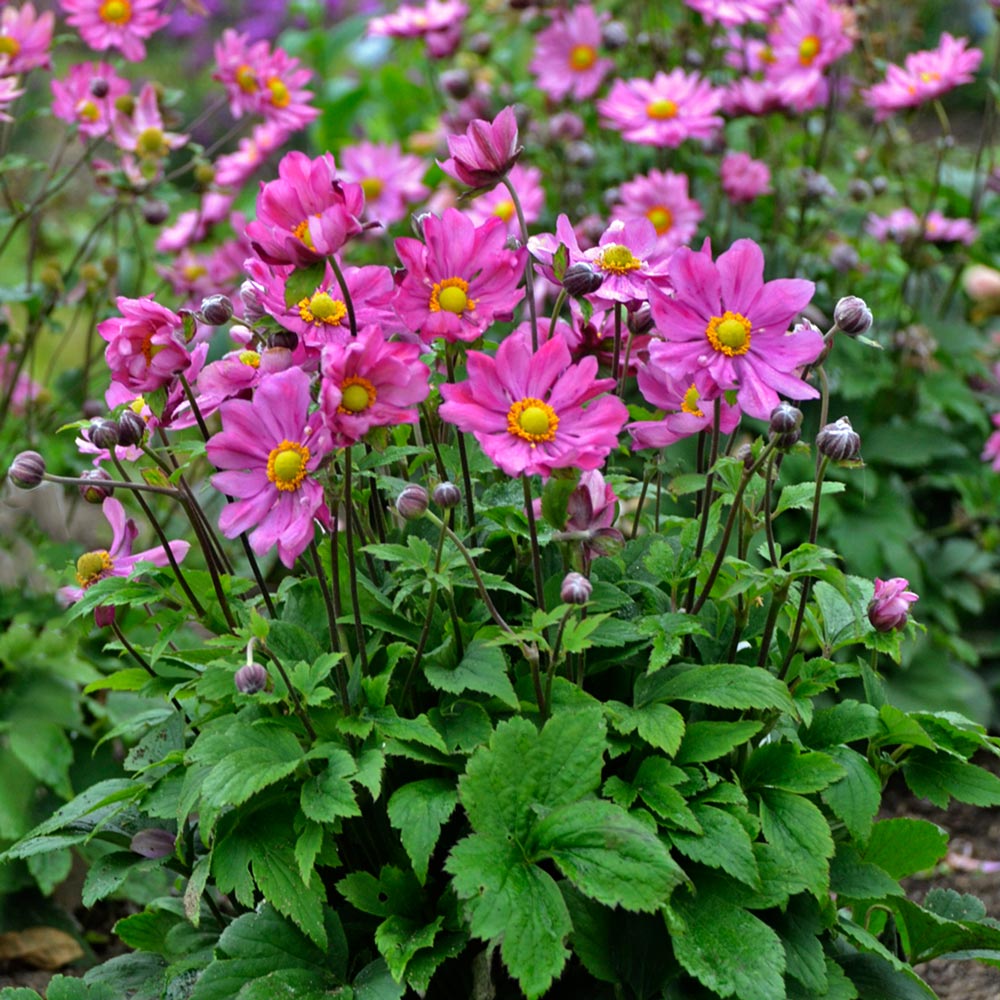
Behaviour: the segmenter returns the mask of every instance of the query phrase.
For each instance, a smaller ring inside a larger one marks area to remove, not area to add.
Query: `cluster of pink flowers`
[[[12,120],[8,110],[24,92],[20,82],[20,75],[37,68],[50,68],[50,51],[54,26],[54,15],[48,11],[38,14],[32,3],[28,2],[19,9],[5,5],[0,13],[0,122]]]
[[[929,243],[961,243],[969,246],[977,236],[976,226],[969,220],[948,218],[936,210],[929,211],[923,221],[914,210],[908,207],[901,207],[882,217],[870,212],[865,223],[866,232],[881,242],[893,242],[904,244],[919,238]]]

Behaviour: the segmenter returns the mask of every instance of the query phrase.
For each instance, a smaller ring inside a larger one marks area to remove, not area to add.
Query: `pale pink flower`
[[[653,169],[646,174],[637,176],[619,186],[620,201],[612,208],[612,218],[624,220],[643,216],[652,223],[656,232],[658,254],[666,255],[691,240],[703,215],[700,203],[689,197],[689,183],[687,175]]]
[[[735,204],[748,203],[763,195],[771,193],[771,174],[766,162],[754,159],[744,152],[731,152],[723,157],[720,169],[720,176],[722,189],[728,199]]]
[[[874,581],[874,593],[868,607],[868,618],[874,629],[879,632],[899,631],[903,629],[908,620],[910,605],[919,599],[917,594],[908,590],[909,582],[906,578],[894,578],[884,581],[876,577]]]
[[[18,8],[7,4],[0,13],[0,76],[9,76],[26,72],[36,68],[50,68],[50,53],[54,23],[54,14],[50,11],[37,15],[33,4],[29,2]]]
[[[784,0],[684,0],[686,5],[700,14],[707,24],[719,23],[728,28],[748,23],[766,23]]]
[[[158,104],[156,88],[150,83],[145,83],[130,115],[114,111],[112,117],[112,137],[119,148],[133,153],[142,160],[159,161],[164,159],[170,151],[184,146],[188,139],[186,135],[165,131],[163,117]]]
[[[520,227],[514,203],[506,187],[499,185],[490,191],[470,200],[465,206],[465,213],[478,225],[495,216],[503,220],[509,234],[520,236]],[[542,177],[540,169],[516,164],[511,168],[508,178],[519,198],[526,224],[530,225],[538,220],[544,208],[545,193],[541,183]]]
[[[120,50],[125,59],[135,62],[142,61],[146,54],[144,41],[169,22],[169,17],[161,13],[161,0],[59,0],[61,7],[68,14],[67,23],[78,30],[83,41],[94,51],[104,51],[111,48]]]
[[[213,182],[217,187],[239,190],[271,155],[287,142],[290,134],[288,129],[270,122],[262,122],[254,125],[250,135],[239,140],[236,151],[218,156],[214,164],[215,172]]]
[[[865,231],[880,242],[906,243],[918,237],[932,243],[959,242],[969,246],[978,235],[975,225],[968,219],[950,219],[935,209],[928,213],[921,233],[921,220],[915,211],[908,207],[901,207],[882,217],[870,212],[865,223]]]
[[[11,76],[9,77],[0,77],[0,121],[12,121],[13,119],[7,112],[8,107],[18,98],[23,95],[24,90],[18,86],[18,78]]]
[[[996,413],[991,416],[993,424],[997,429],[990,435],[985,443],[981,456],[982,461],[990,462],[993,470],[1000,473],[1000,413]]]
[[[402,4],[392,13],[370,19],[367,32],[374,36],[405,38],[422,38],[427,46],[428,52],[433,58],[443,58],[451,54],[460,43],[462,26],[468,11],[467,5],[459,0],[430,0],[422,6]]]
[[[64,121],[76,124],[82,137],[93,138],[107,134],[110,128],[116,99],[129,92],[129,82],[118,75],[114,67],[106,62],[78,64],[71,66],[65,79],[52,79],[51,84],[53,95],[52,109],[54,116]],[[98,97],[94,95],[95,81],[99,92],[104,92],[104,96]]]
[[[577,101],[585,100],[595,94],[604,78],[615,67],[612,59],[599,57],[598,51],[602,43],[601,24],[609,19],[608,13],[596,14],[590,4],[576,4],[556,16],[552,23],[536,36],[534,56],[528,68],[535,75],[539,88],[554,100],[560,101],[570,96]]]
[[[122,316],[108,319],[98,324],[97,332],[108,344],[104,355],[113,379],[135,393],[154,391],[168,385],[178,373],[185,371],[190,365],[191,359],[183,337],[183,322],[180,316],[154,301],[151,296],[134,300],[120,295],[115,302]]]
[[[360,184],[365,196],[364,218],[387,226],[406,218],[409,205],[425,200],[430,189],[422,182],[427,170],[427,162],[415,155],[402,153],[398,143],[382,144],[364,141],[343,148],[340,153],[340,176],[345,180]]]

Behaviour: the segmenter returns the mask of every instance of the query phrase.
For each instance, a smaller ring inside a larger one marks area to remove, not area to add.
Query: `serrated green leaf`
[[[718,759],[737,747],[746,743],[759,732],[763,725],[760,721],[745,720],[734,722],[712,721],[696,721],[688,723],[680,746],[675,756],[675,763],[680,764],[703,763]]]
[[[802,752],[799,748],[788,742],[770,742],[755,748],[748,759],[743,771],[741,786],[748,790],[757,787],[771,787],[793,792],[806,793],[819,791],[845,776],[845,771],[831,756],[817,752]]]
[[[350,779],[356,772],[356,764],[350,754],[343,750],[332,750],[327,756],[328,763],[325,769],[302,785],[300,801],[303,812],[308,818],[317,822],[334,822],[340,818],[360,815],[361,811],[356,801],[354,787]]]
[[[907,757],[903,766],[903,773],[908,786],[916,795],[926,798],[940,808],[947,808],[951,797],[974,805],[986,807],[1000,804],[1000,778],[979,766],[939,753],[932,753],[916,748]]]
[[[605,711],[613,728],[622,733],[627,734],[637,731],[640,737],[651,746],[672,756],[676,753],[683,737],[685,726],[683,717],[676,709],[661,703],[652,703],[639,708],[632,708],[620,702],[612,701],[605,704]]]
[[[815,482],[802,483],[786,485],[782,490],[772,516],[776,516],[787,510],[794,509],[810,509],[813,504],[816,488]],[[828,495],[843,492],[846,488],[846,483],[834,481],[824,481],[821,486],[821,495]]]
[[[462,660],[453,669],[437,666],[426,666],[424,673],[429,683],[437,689],[452,693],[459,693],[469,690],[484,693],[497,698],[511,708],[518,708],[518,698],[508,675],[508,666],[503,650],[475,638],[466,648]]]
[[[862,858],[879,866],[895,878],[903,878],[921,871],[932,869],[947,852],[948,842],[947,832],[929,821],[911,818],[897,818],[878,821],[874,824],[866,846],[862,853]]]
[[[843,822],[853,838],[860,843],[865,843],[868,839],[875,816],[881,804],[881,785],[877,775],[865,757],[847,747],[837,746],[828,749],[830,754],[844,770],[844,777],[823,790],[821,794],[823,800],[834,815]]]
[[[879,732],[880,728],[877,709],[871,705],[858,702],[852,699],[847,699],[833,706],[816,711],[810,724],[801,734],[803,743],[812,748],[821,749],[873,737]]]
[[[314,973],[303,969],[286,969],[270,973],[244,985],[233,1000],[331,1000],[332,994],[318,982]]]
[[[118,920],[113,929],[116,936],[129,947],[136,950],[163,954],[166,950],[166,939],[168,932],[184,919],[182,915],[167,909],[157,908],[148,908],[142,912]]]
[[[83,690],[86,695],[101,690],[138,691],[150,681],[150,675],[145,669],[136,667],[123,669],[109,675],[100,678],[87,685]]]
[[[81,896],[84,907],[89,907],[119,889],[132,872],[147,873],[164,866],[166,858],[146,859],[130,851],[115,851],[98,858],[87,872]]]
[[[295,308],[302,299],[311,297],[324,280],[326,267],[325,261],[319,261],[304,267],[295,269],[287,278],[285,282],[285,305],[290,309]]]
[[[787,975],[811,991],[811,995],[825,998],[828,992],[829,978],[822,942],[823,926],[818,903],[813,898],[803,894],[790,899],[784,911],[774,916],[774,928],[781,938],[785,949]]]
[[[691,806],[693,814],[701,829],[701,833],[693,834],[678,830],[670,832],[670,839],[678,852],[691,859],[714,868],[722,868],[735,879],[755,888],[760,887],[760,875],[750,836],[744,824],[728,811],[713,806],[696,803]]]
[[[775,789],[765,789],[760,794],[760,816],[763,833],[769,844],[780,853],[789,869],[801,883],[802,887],[820,898],[827,893],[829,885],[829,859],[834,855],[834,845],[827,820],[815,804],[796,794]]]
[[[830,882],[831,892],[847,899],[874,900],[892,896],[902,895],[903,891],[898,882],[879,866],[864,859],[853,845],[845,843],[837,844],[837,851],[831,863],[830,874]]]
[[[302,831],[296,839],[294,855],[300,877],[305,885],[309,886],[313,874],[316,859],[322,848],[325,836],[324,826],[317,822],[306,822]]]
[[[839,959],[841,967],[857,989],[859,997],[883,1000],[937,1000],[936,996],[911,969],[895,968],[884,955],[857,953]]]
[[[640,707],[655,701],[687,701],[722,708],[751,709],[780,709],[794,715],[795,708],[786,685],[763,668],[737,664],[720,664],[696,665],[685,664],[673,666],[649,677],[640,678],[636,684],[636,706]]]
[[[439,916],[428,925],[420,922],[393,915],[381,923],[375,933],[375,942],[394,979],[398,981],[403,980],[409,963],[420,950],[431,947],[443,922],[443,918]]]
[[[362,969],[355,978],[352,984],[353,992],[352,1000],[401,1000],[406,987],[406,983],[395,983],[384,960],[379,958]]]
[[[388,805],[388,814],[391,825],[400,832],[402,843],[412,863],[414,872],[422,885],[426,879],[430,857],[440,836],[441,829],[458,804],[458,792],[455,784],[447,779],[435,778],[410,783],[397,789],[390,798]]]
[[[700,827],[684,796],[675,786],[687,780],[687,774],[660,756],[645,758],[638,770],[633,785],[645,804],[670,826],[700,834]]]

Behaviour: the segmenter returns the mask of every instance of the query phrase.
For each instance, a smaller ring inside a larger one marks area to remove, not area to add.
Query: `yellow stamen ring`
[[[347,313],[346,305],[342,300],[335,299],[326,292],[316,292],[313,296],[304,298],[297,303],[300,317],[306,322],[334,326],[339,326]]]
[[[256,351],[248,349],[240,352],[238,358],[241,363],[254,369],[258,369],[260,365],[260,354]]]
[[[559,417],[550,405],[536,398],[527,397],[513,403],[508,411],[507,426],[508,432],[529,442],[532,448],[536,447],[537,443],[555,440]]]
[[[132,10],[130,0],[103,0],[98,9],[99,17],[108,24],[123,25],[129,23],[132,17]]]
[[[609,244],[604,246],[600,255],[595,261],[596,265],[605,272],[621,275],[640,269],[645,262],[636,258],[628,247],[617,244]]]
[[[698,404],[700,394],[695,385],[693,383],[685,393],[681,405],[681,411],[699,418],[704,418],[705,414],[700,408]]]
[[[668,232],[672,226],[673,220],[671,211],[664,205],[656,205],[647,210],[646,216],[653,225],[657,235],[661,236]]]
[[[433,284],[429,307],[430,311],[435,312],[444,310],[460,316],[465,310],[472,311],[476,306],[476,301],[468,297],[468,282],[461,278],[453,277]]]
[[[706,329],[706,337],[714,349],[730,357],[746,354],[750,348],[752,323],[741,314],[727,311],[721,316],[713,316]]]
[[[678,105],[673,101],[669,99],[656,99],[648,103],[646,107],[646,112],[648,117],[654,120],[668,120],[677,116],[678,112]]]
[[[297,490],[307,474],[307,466],[310,456],[309,448],[296,442],[284,440],[271,451],[268,458],[266,473],[269,480],[281,491],[290,492]]]
[[[573,47],[570,53],[569,62],[570,68],[575,71],[582,72],[591,68],[597,60],[597,54],[595,48],[592,46],[581,44]]]
[[[106,550],[95,550],[81,555],[76,564],[76,577],[80,586],[85,589],[104,578],[113,568],[113,561]]]

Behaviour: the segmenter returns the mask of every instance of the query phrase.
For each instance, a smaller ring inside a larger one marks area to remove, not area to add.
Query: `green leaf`
[[[839,961],[842,968],[858,990],[858,995],[863,998],[877,998],[881,1000],[937,1000],[936,996],[912,970],[896,969],[883,955],[858,953],[842,957]]]
[[[765,789],[760,794],[760,817],[764,836],[785,860],[789,870],[800,881],[802,886],[819,898],[827,893],[829,884],[829,867],[827,859],[833,856],[834,846],[827,820],[815,804],[796,794],[775,789]]]
[[[1000,804],[1000,778],[979,766],[939,753],[935,754],[916,748],[907,757],[903,766],[903,773],[908,786],[916,795],[926,798],[941,809],[947,808],[951,797],[974,805],[986,807]]]
[[[301,299],[311,297],[324,280],[326,265],[325,261],[319,261],[302,268],[298,268],[289,275],[285,282],[285,305],[290,309],[295,308]]]
[[[946,831],[927,820],[907,818],[881,820],[874,824],[867,845],[862,853],[864,859],[879,866],[894,878],[899,879],[924,871],[932,869],[947,852],[948,836]]]
[[[133,953],[114,957],[89,970],[83,980],[92,988],[109,989],[112,997],[139,1000],[157,1000],[172,994],[164,991],[167,979],[167,964],[161,956],[145,953]]]
[[[779,788],[787,791],[805,793],[820,791],[844,776],[844,769],[829,755],[816,752],[803,752],[789,742],[771,742],[757,747],[750,756],[744,768],[742,782],[743,788],[766,787]]]
[[[579,470],[572,470],[576,474],[568,478],[553,475],[543,487],[541,509],[544,520],[555,529],[560,531],[565,527],[568,514],[568,501],[570,496],[576,488],[579,478]]]
[[[874,818],[881,804],[881,785],[878,777],[865,757],[848,747],[838,746],[829,749],[830,756],[844,769],[844,776],[821,792],[823,800],[836,817],[842,821],[854,839],[863,844],[868,840]]]
[[[773,517],[789,509],[812,509],[816,488],[814,481],[796,484],[789,484],[782,489],[778,502],[773,511]],[[828,495],[843,492],[846,488],[846,483],[834,481],[824,481],[821,486],[821,495]]]
[[[440,836],[441,829],[458,804],[458,793],[455,784],[448,779],[434,778],[410,783],[401,787],[394,792],[388,803],[388,814],[391,825],[400,832],[402,843],[412,863],[414,872],[422,885],[426,880],[430,857]]]
[[[786,967],[784,947],[776,932],[752,914],[730,902],[720,895],[702,891],[693,897],[680,892],[665,910],[675,956],[685,970],[718,996],[727,997],[734,995],[741,1000],[773,1000],[786,994],[783,976]]]
[[[863,858],[854,846],[841,842],[831,863],[830,878],[830,888],[837,896],[850,899],[871,900],[900,895],[904,892],[898,882],[879,866]]]
[[[431,947],[443,922],[443,918],[439,916],[429,924],[425,924],[394,915],[381,922],[375,933],[375,942],[394,979],[398,981],[403,980],[409,963],[420,950]]]
[[[352,984],[353,990],[353,1000],[400,1000],[406,988],[405,984],[395,982],[384,960],[380,958],[361,969]]]
[[[87,872],[81,896],[84,907],[91,907],[98,901],[106,897],[121,887],[132,872],[145,873],[156,870],[165,864],[166,858],[147,859],[137,855],[131,851],[115,851],[98,858]]]
[[[652,703],[637,709],[616,701],[605,702],[605,711],[612,726],[615,730],[624,734],[629,734],[637,730],[641,738],[651,746],[672,756],[678,751],[684,732],[684,719],[676,709],[661,703]]]
[[[702,831],[699,835],[680,831],[671,831],[670,838],[677,851],[689,858],[714,868],[722,868],[734,878],[754,888],[760,887],[760,875],[750,836],[745,826],[736,817],[726,810],[694,802],[691,809]]]
[[[681,764],[703,763],[718,759],[737,747],[746,743],[759,732],[763,725],[760,721],[745,720],[734,722],[710,721],[696,721],[688,723],[680,746],[675,757],[675,763]]]
[[[821,709],[816,712],[810,725],[801,734],[803,743],[812,748],[824,748],[870,738],[876,735],[880,730],[877,710],[871,705],[858,702],[852,699],[847,699],[829,708]]]
[[[321,985],[317,984],[315,975],[311,971],[300,969],[286,969],[271,973],[245,984],[233,1000],[330,1000],[332,994]]]
[[[484,693],[497,698],[506,705],[516,709],[519,702],[508,675],[508,667],[503,650],[478,639],[474,639],[465,649],[465,654],[457,666],[452,669],[439,666],[427,666],[424,672],[429,683],[437,689],[456,694],[469,690]]]
[[[779,709],[794,715],[795,708],[786,685],[763,668],[734,664],[711,664],[702,666],[686,664],[675,666],[646,678],[640,678],[636,684],[636,706],[640,707],[655,701],[687,701],[723,708],[748,709]]]
[[[357,803],[354,788],[349,778],[355,774],[357,769],[354,759],[345,750],[331,750],[326,755],[328,762],[326,769],[303,784],[300,799],[303,813],[310,819],[319,822],[333,822],[340,818],[360,815],[361,811]]]
[[[791,898],[783,911],[773,917],[775,930],[781,937],[785,950],[787,976],[796,980],[809,990],[811,996],[827,998],[829,982],[826,959],[822,944],[823,927],[819,906],[815,900],[806,895],[798,895]]]
[[[653,829],[629,815],[626,811],[609,802],[592,800],[568,804],[555,809],[538,824],[532,835],[532,855],[534,859],[551,858],[567,878],[584,894],[608,906],[617,906],[634,911],[654,911],[665,903],[674,887],[685,877]]]

